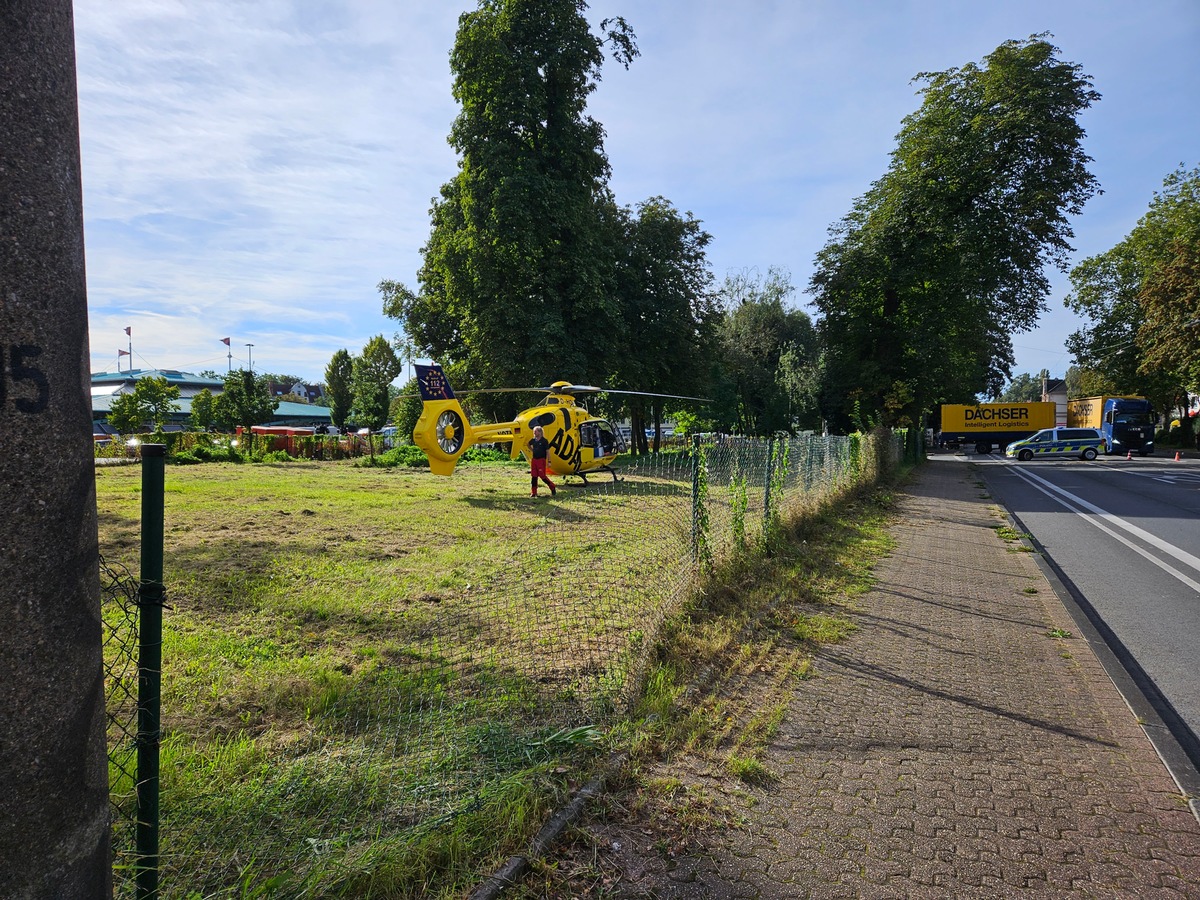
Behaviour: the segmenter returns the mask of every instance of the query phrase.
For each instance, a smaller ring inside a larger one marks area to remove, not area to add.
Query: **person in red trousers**
[[[556,486],[549,478],[547,474],[547,456],[550,442],[544,437],[543,427],[535,426],[533,430],[533,437],[529,444],[531,455],[531,497],[538,497],[538,483],[539,477],[550,488],[552,497],[556,494]]]

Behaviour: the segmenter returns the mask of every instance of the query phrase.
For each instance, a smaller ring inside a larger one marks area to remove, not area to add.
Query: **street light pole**
[[[252,347],[255,346],[251,343],[247,343],[246,345],[248,349],[248,365],[250,373],[253,374],[252,353]]]

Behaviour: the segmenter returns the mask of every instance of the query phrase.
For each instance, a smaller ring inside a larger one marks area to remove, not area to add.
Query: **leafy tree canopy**
[[[1144,317],[1138,332],[1138,343],[1144,352],[1139,369],[1142,374],[1165,373],[1187,390],[1194,392],[1200,391],[1200,232],[1173,241],[1170,246],[1170,256],[1165,263],[1149,274],[1143,283],[1139,297]]]
[[[1069,366],[1065,378],[1068,398],[1075,398],[1096,396],[1120,393],[1112,383],[1101,373],[1093,369],[1087,369],[1077,366]]]
[[[1072,291],[1065,304],[1090,322],[1067,339],[1067,346],[1081,366],[1099,372],[1118,392],[1145,394],[1162,410],[1174,404],[1184,390],[1200,388],[1197,336],[1200,336],[1196,299],[1195,259],[1200,236],[1200,167],[1189,171],[1181,167],[1166,177],[1162,191],[1155,194],[1146,213],[1123,240],[1106,252],[1083,260],[1071,272]]]
[[[118,432],[125,434],[136,432],[145,424],[160,430],[169,423],[172,415],[177,410],[174,401],[180,397],[180,387],[171,384],[163,377],[137,379],[132,393],[118,395],[111,404],[108,420]]]
[[[326,386],[325,397],[330,413],[332,423],[340,430],[344,427],[352,406],[353,398],[352,380],[353,376],[353,360],[345,348],[335,351],[325,371],[325,382]]]
[[[1036,375],[1025,373],[1020,373],[1013,378],[996,399],[1000,402],[1007,403],[1039,402],[1042,397],[1043,378],[1049,378],[1048,373],[1044,370]]]
[[[819,254],[810,287],[822,316],[820,327],[827,349],[824,407],[835,427],[853,427],[854,410],[884,424],[911,424],[938,403],[998,394],[1010,373],[1013,359],[1010,334],[1034,328],[1049,289],[1044,266],[1065,267],[1073,234],[1068,221],[1098,188],[1083,150],[1078,115],[1100,98],[1078,66],[1061,60],[1043,34],[1004,43],[978,64],[916,76],[924,82],[922,107],[904,120],[888,170],[831,230],[831,240]]]
[[[744,434],[767,435],[778,432],[793,432],[799,427],[815,427],[819,422],[816,406],[819,365],[816,333],[807,314],[788,305],[795,290],[787,273],[772,267],[764,278],[744,273],[727,277],[721,290],[725,311],[719,327],[719,386],[717,396],[718,418],[724,429]]]
[[[411,441],[413,432],[422,410],[422,404],[419,393],[419,387],[415,378],[410,378],[398,395],[391,402],[389,410],[389,419],[397,428],[397,435],[407,441]]]
[[[191,403],[191,421],[193,429],[208,430],[214,422],[216,411],[214,396],[208,388],[204,388],[193,397]]]
[[[270,382],[272,382],[290,387],[296,384],[308,384],[305,379],[291,374],[281,373],[260,372],[259,376]]]
[[[382,335],[376,335],[364,346],[362,354],[353,360],[351,377],[355,418],[358,425],[377,430],[386,423],[391,399],[389,391],[391,383],[400,373],[401,363],[393,348]]]
[[[214,422],[226,431],[234,431],[239,426],[247,430],[254,425],[263,424],[271,420],[279,402],[271,397],[267,379],[240,368],[226,375],[222,393],[216,398]]]
[[[602,336],[608,341],[594,367],[604,385],[624,390],[699,396],[707,394],[709,361],[714,347],[720,311],[705,250],[712,239],[690,212],[682,214],[666,199],[659,195],[621,212],[623,235],[617,260],[616,294],[622,319],[619,331]],[[645,430],[652,427],[657,441],[667,400],[629,395],[609,395],[610,405],[614,399],[630,410],[635,451],[648,450]]]
[[[431,210],[432,230],[424,249],[417,293],[391,280],[380,283],[385,313],[398,318],[418,351],[448,365],[459,363],[468,383],[500,385],[596,380],[606,375],[605,352],[624,324],[613,289],[620,216],[608,188],[609,164],[602,147],[603,128],[586,113],[586,100],[598,84],[605,46],[626,67],[638,53],[633,33],[622,18],[603,21],[597,34],[590,29],[583,0],[481,0],[477,9],[462,16],[451,57],[454,96],[462,108],[449,137],[461,160],[458,175],[443,187]]]

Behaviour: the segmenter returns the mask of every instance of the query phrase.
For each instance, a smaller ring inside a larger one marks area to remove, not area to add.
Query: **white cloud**
[[[383,318],[375,285],[386,277],[413,283],[429,227],[429,200],[456,169],[446,137],[455,114],[448,62],[458,16],[474,2],[196,2],[79,0],[75,3],[93,367],[111,368],[126,325],[134,325],[135,351],[165,368],[226,357],[220,337],[254,345],[254,366],[318,379],[334,349],[358,350],[374,333],[392,334],[397,324]],[[1094,75],[1104,100],[1084,117],[1096,171],[1106,191],[1076,223],[1080,255],[1104,251],[1128,232],[1169,170],[1179,163],[1197,164],[1200,13],[1192,0],[1150,0],[1133,8],[1118,0],[1032,0],[992,5],[930,0],[895,3],[672,0],[642,5],[596,0],[589,18],[626,15],[643,51],[628,72],[609,59],[589,110],[605,127],[617,199],[630,204],[659,193],[700,218],[715,238],[710,255],[717,276],[743,268],[786,267],[802,287],[829,225],[884,171],[902,117],[919,106],[913,75],[978,60],[1003,40],[1051,30],[1064,56]],[[1061,338],[1076,325],[1060,306],[1066,280],[1056,275],[1055,312],[1040,333],[1018,337],[1020,367],[1065,369]]]

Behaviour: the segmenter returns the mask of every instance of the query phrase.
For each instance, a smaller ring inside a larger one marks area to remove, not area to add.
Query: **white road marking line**
[[[1200,583],[1171,566],[1098,520],[1102,520],[1126,531],[1158,549],[1180,562],[1200,572],[1200,558],[1170,544],[1150,533],[1033,474],[1013,466],[1014,471],[1034,487],[1078,515],[1083,519],[1152,562],[1161,569],[1200,593]],[[1085,510],[1093,516],[1083,514]],[[1072,503],[1080,508],[1073,508]]]

